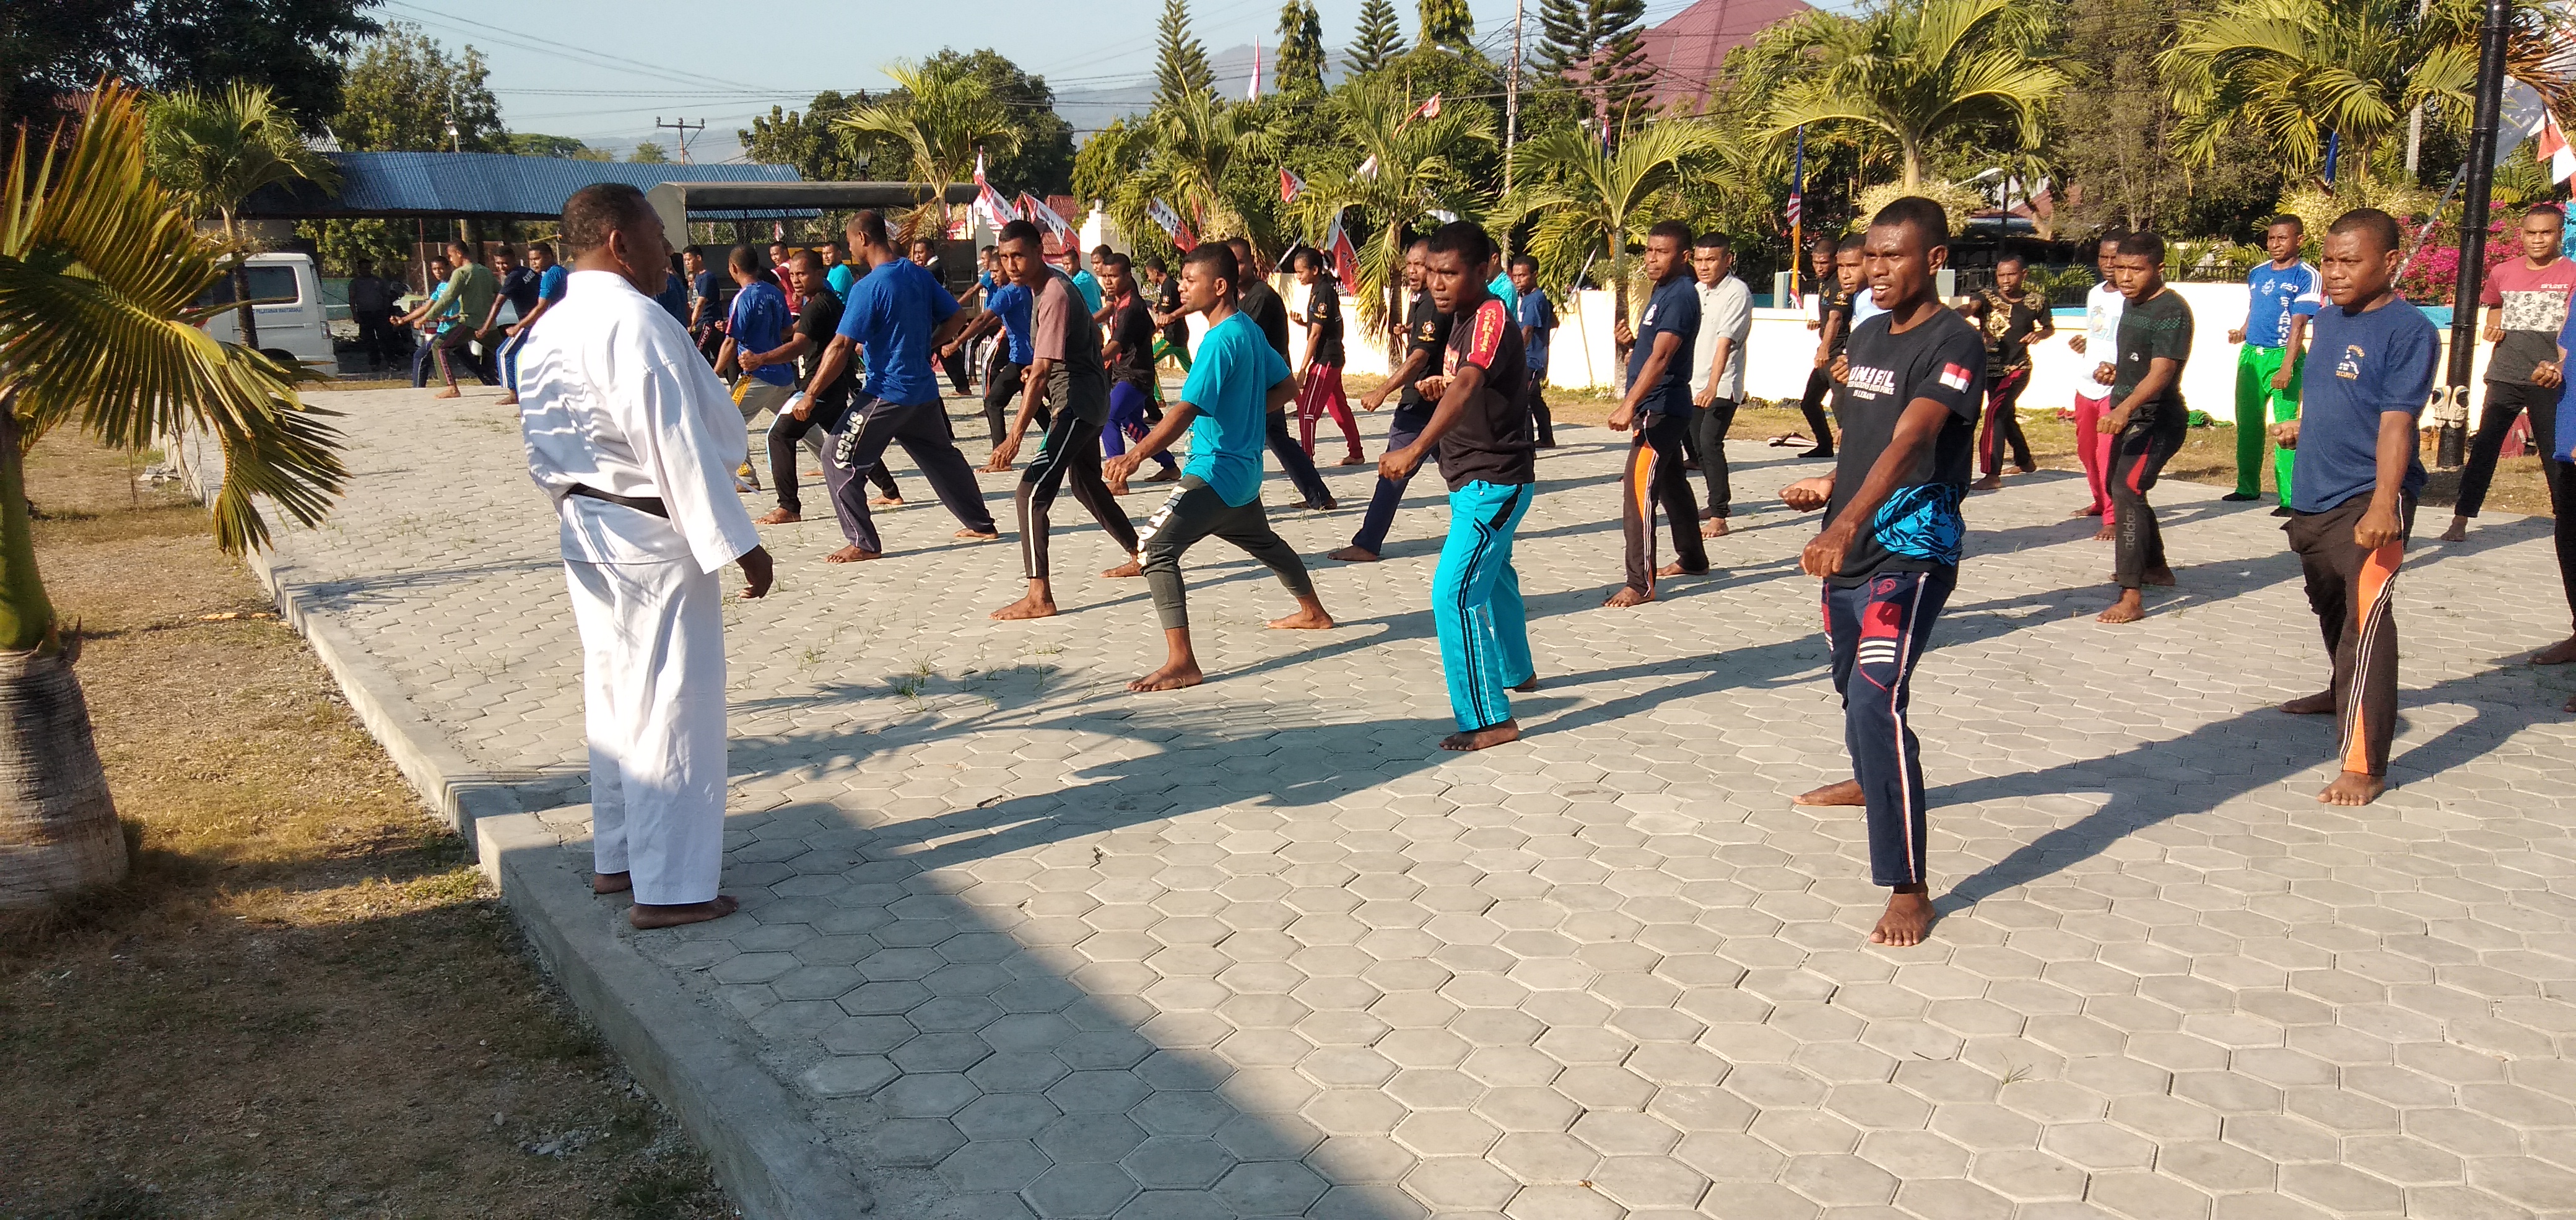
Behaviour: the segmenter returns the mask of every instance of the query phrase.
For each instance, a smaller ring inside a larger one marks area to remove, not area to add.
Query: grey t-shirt
[[[1711,368],[1717,341],[1722,338],[1732,341],[1725,370],[1714,379],[1717,399],[1740,400],[1743,396],[1744,360],[1752,322],[1750,291],[1739,278],[1727,274],[1715,285],[1698,285],[1702,318],[1692,353],[1691,389],[1695,399],[1712,385]]]
[[[1047,282],[1037,291],[1032,307],[1031,340],[1034,357],[1050,361],[1046,391],[1051,408],[1091,423],[1105,421],[1109,388],[1102,357],[1100,333],[1078,288],[1062,272],[1051,272]]]

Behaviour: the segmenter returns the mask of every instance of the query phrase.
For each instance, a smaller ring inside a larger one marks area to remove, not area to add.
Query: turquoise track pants
[[[1461,732],[1491,727],[1511,718],[1509,688],[1527,682],[1534,673],[1519,582],[1511,561],[1515,533],[1536,490],[1530,485],[1499,485],[1477,481],[1451,492],[1449,530],[1433,578],[1433,615],[1453,714]]]

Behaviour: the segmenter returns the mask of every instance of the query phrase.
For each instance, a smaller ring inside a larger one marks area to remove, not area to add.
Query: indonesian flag
[[[1331,260],[1334,277],[1343,285],[1355,285],[1357,277],[1357,256],[1355,247],[1343,225],[1340,210],[1335,210],[1320,248]]]
[[[1163,199],[1155,198],[1149,201],[1146,210],[1147,217],[1167,234],[1176,247],[1186,252],[1194,248],[1195,239],[1189,228],[1172,208]]]
[[[1261,92],[1261,61],[1260,44],[1257,36],[1253,46],[1252,65],[1247,100],[1258,100]]]
[[[1946,362],[1938,378],[1942,384],[1954,390],[1964,392],[1969,388],[1972,378],[1971,371],[1962,365]]]
[[[1010,221],[1019,218],[1017,210],[991,187],[986,178],[984,155],[979,151],[973,179],[979,193],[973,208],[982,211],[989,226],[997,230]]]
[[[1048,233],[1057,237],[1068,243],[1077,243],[1079,239],[1075,231],[1062,216],[1044,202],[1023,191],[1019,198],[1020,210],[1023,216],[1036,222]]]
[[[2539,127],[2534,133],[2537,138],[2536,156],[2549,167],[2553,184],[2576,175],[2576,149],[2572,149],[2554,114],[2544,109]]]
[[[1305,191],[1306,185],[1300,177],[1283,165],[1279,170],[1282,203],[1292,202]]]
[[[1438,93],[1434,93],[1407,116],[1406,123],[1415,118],[1436,118],[1440,114],[1442,99]]]

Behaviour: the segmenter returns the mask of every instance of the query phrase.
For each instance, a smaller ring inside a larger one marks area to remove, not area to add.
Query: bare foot
[[[632,887],[631,874],[627,872],[599,873],[594,875],[593,890],[595,894],[609,894],[629,891]]]
[[[1858,780],[1854,779],[1826,785],[1793,798],[1793,806],[1808,807],[1857,807],[1867,804]]]
[[[1701,535],[1705,539],[1712,539],[1724,537],[1731,531],[1727,517],[1710,518],[1702,524]]]
[[[2124,624],[2138,621],[2144,617],[2143,600],[2139,590],[2124,590],[2119,599],[2097,617],[2097,621],[2106,624]]]
[[[2465,541],[2469,518],[2455,515],[2443,533],[2439,535],[2439,540],[2447,542]]]
[[[1137,577],[1141,575],[1141,562],[1132,559],[1125,563],[1103,571],[1101,575],[1105,578],[1118,579]]]
[[[1336,625],[1330,615],[1319,608],[1302,608],[1296,613],[1283,618],[1272,620],[1267,624],[1268,629],[1287,630],[1314,630],[1331,629]]]
[[[1330,553],[1327,557],[1337,561],[1356,563],[1380,562],[1381,556],[1377,553],[1356,545],[1352,545]]]
[[[2278,705],[2280,712],[2296,715],[2321,715],[2332,714],[2336,709],[2335,694],[2330,690],[2294,699]]]
[[[519,399],[515,393],[507,392],[496,400],[495,405],[509,406],[518,405]]]
[[[1693,576],[1706,574],[1709,568],[1687,569],[1677,562],[1667,565],[1658,571],[1657,575],[1661,578],[1671,578],[1683,576]]]
[[[2068,514],[2069,518],[2076,518],[2103,515],[2103,509],[2097,506],[2088,505],[2079,508]]]
[[[1008,621],[1051,617],[1057,615],[1059,608],[1050,600],[1039,600],[1033,597],[1024,597],[989,614],[992,619]]]
[[[1923,941],[1934,919],[1934,911],[1926,892],[1918,889],[1911,892],[1901,890],[1891,893],[1887,908],[1869,938],[1870,943],[1899,947],[1918,945]]]
[[[953,537],[965,540],[988,541],[997,539],[999,535],[996,529],[980,529],[969,527],[954,532]]]
[[[1439,744],[1442,749],[1455,752],[1475,751],[1518,740],[1521,734],[1516,721],[1507,719],[1501,723],[1481,729],[1456,733],[1442,739]]]
[[[1204,679],[1204,674],[1194,662],[1182,663],[1168,663],[1161,668],[1129,683],[1127,688],[1134,692],[1148,692],[1174,690],[1199,685]]]
[[[1511,690],[1517,693],[1530,693],[1538,691],[1541,687],[1538,678],[1534,675],[1518,684],[1511,686]]]
[[[905,503],[900,496],[880,496],[870,499],[871,507],[900,507]]]
[[[703,903],[658,905],[637,903],[630,908],[629,919],[631,925],[639,929],[665,928],[720,919],[738,910],[738,901],[729,895],[720,895],[715,899]]]
[[[1141,481],[1148,483],[1167,483],[1177,481],[1181,476],[1181,472],[1177,467],[1167,466],[1162,468],[1156,473],[1147,477]]]
[[[1310,501],[1297,506],[1309,511],[1322,512],[1338,511],[1338,502],[1329,496],[1319,501]]]
[[[846,545],[825,556],[825,562],[837,564],[874,560],[882,557],[882,552],[863,550],[853,545]]]
[[[430,395],[435,399],[455,399],[461,396],[457,387],[450,386]]]
[[[2117,536],[2115,525],[2107,521],[2093,537],[2096,541],[2115,541]]]
[[[2322,803],[2341,806],[2358,806],[2370,804],[2385,791],[2387,786],[2383,778],[2347,770],[2340,773],[2337,778],[2318,794],[2317,799]]]
[[[776,508],[754,520],[756,525],[778,525],[801,522],[801,515],[783,508]]]
[[[2177,583],[2176,577],[2170,567],[2158,567],[2145,572],[2142,576],[2143,582],[2148,585],[2163,587],[2174,587]]]
[[[1653,600],[1653,594],[1649,591],[1624,586],[1603,602],[1604,608],[1625,608],[1640,605]]]
[[[1988,476],[1969,485],[1969,491],[1987,491],[2000,490],[2003,484],[2001,478],[1999,474]]]
[[[2534,654],[2529,662],[2535,665],[2555,665],[2576,662],[2576,636],[2572,636]]]

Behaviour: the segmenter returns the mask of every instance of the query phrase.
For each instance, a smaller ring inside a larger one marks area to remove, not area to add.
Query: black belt
[[[619,505],[665,519],[670,516],[661,498],[621,496],[576,483],[569,489],[568,494],[595,499]]]

